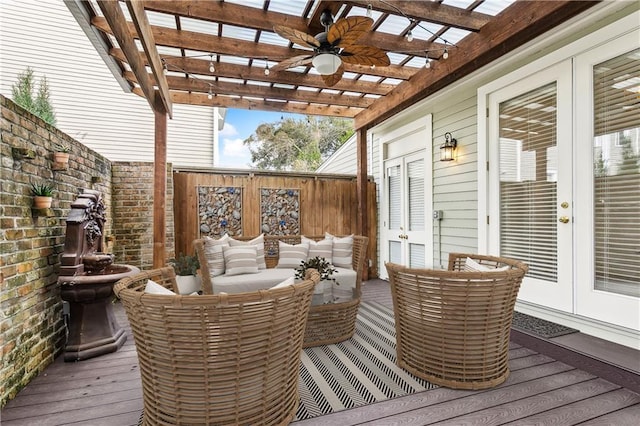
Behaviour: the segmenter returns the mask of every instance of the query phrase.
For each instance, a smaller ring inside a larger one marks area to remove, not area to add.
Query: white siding
[[[357,145],[357,134],[354,133],[350,138],[323,163],[319,167],[315,172],[322,173],[345,174],[357,174],[357,153],[356,149]]]
[[[58,128],[113,161],[153,161],[154,133],[154,116],[146,100],[131,93],[125,93],[62,1],[10,1],[2,0],[0,11],[0,93],[12,99],[11,88],[19,74],[29,66],[33,68],[37,84],[41,76],[46,75],[50,88],[51,100],[56,112]],[[213,108],[174,105],[173,119],[168,120],[168,142],[167,159],[175,166],[213,166]]]
[[[530,43],[534,47],[524,46],[506,57],[498,60],[449,87],[412,106],[370,130],[373,135],[373,144],[370,148],[370,163],[374,168],[371,172],[377,184],[379,206],[384,189],[381,174],[382,156],[381,143],[387,135],[403,126],[432,114],[433,139],[424,143],[433,143],[433,187],[426,189],[433,192],[433,210],[443,210],[445,219],[441,221],[442,242],[441,249],[441,258],[447,260],[449,252],[478,252],[478,203],[478,141],[477,92],[479,87],[493,80],[556,50],[559,46],[567,44],[627,14],[632,7],[630,2],[626,4],[630,6],[623,10],[624,5],[609,4],[612,13],[601,13],[603,19],[585,24],[570,34],[555,38],[552,42],[546,42],[546,35]],[[445,132],[450,132],[458,142],[455,162],[439,162],[440,146],[444,141]],[[434,226],[434,265],[438,259],[436,229]],[[383,214],[379,214],[378,230],[383,229]],[[588,19],[589,13],[573,20],[580,22]],[[384,268],[382,258],[378,267]],[[379,238],[379,244],[386,244]],[[556,30],[562,31],[562,26]]]

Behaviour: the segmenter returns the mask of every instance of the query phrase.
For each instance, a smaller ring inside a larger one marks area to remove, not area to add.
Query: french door
[[[530,269],[521,287],[519,299],[568,312],[573,311],[573,224],[574,218],[572,180],[573,167],[572,156],[572,130],[571,61],[566,61],[494,92],[489,95],[489,144],[488,148],[489,168],[489,251],[503,256],[516,258],[528,263]]]
[[[577,292],[576,314],[640,331],[640,42],[635,31],[576,57],[576,87],[585,88],[576,93],[577,112],[581,125],[577,127],[577,137],[580,147],[577,151],[578,161],[585,166],[577,170],[576,186],[577,194],[576,203],[582,220],[576,223],[577,260],[576,264]]]
[[[383,240],[387,246],[385,252],[387,261],[413,267],[425,267],[427,254],[426,245],[427,238],[426,229],[427,224],[425,198],[426,190],[425,155],[424,151],[385,161],[385,179],[386,199],[385,230],[386,238]]]

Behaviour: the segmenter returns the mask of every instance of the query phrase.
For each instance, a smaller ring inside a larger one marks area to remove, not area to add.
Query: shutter
[[[425,189],[424,166],[424,160],[417,160],[407,164],[409,203],[409,230],[414,231],[425,231]]]
[[[426,256],[425,251],[425,247],[423,244],[419,244],[409,243],[409,267],[414,268],[425,268],[425,258]]]
[[[389,229],[398,229],[402,226],[401,207],[401,183],[400,166],[398,165],[387,168],[388,176],[388,197],[389,203],[388,207],[389,219]]]
[[[556,142],[556,83],[554,82],[500,104],[499,159],[500,187],[500,252],[503,256],[516,258],[529,264],[529,276],[550,281],[557,281],[556,253],[557,249],[556,194],[557,165]]]
[[[595,289],[640,297],[640,71],[640,49],[628,53],[594,66],[594,141],[593,146],[594,168],[594,217]]]

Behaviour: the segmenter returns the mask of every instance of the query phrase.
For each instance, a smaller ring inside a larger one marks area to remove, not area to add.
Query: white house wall
[[[381,199],[385,192],[384,183],[380,178],[382,161],[380,145],[389,134],[410,123],[419,121],[431,113],[433,129],[431,140],[424,141],[425,145],[431,143],[433,154],[433,182],[432,186],[433,206],[425,207],[443,211],[444,219],[440,222],[442,239],[440,255],[446,260],[450,251],[473,252],[485,250],[484,243],[486,236],[486,199],[479,199],[479,194],[484,194],[487,182],[485,178],[486,154],[478,151],[479,134],[486,132],[484,115],[485,111],[479,110],[478,89],[539,59],[543,58],[576,41],[630,14],[638,12],[638,2],[604,2],[586,13],[533,41],[449,87],[412,106],[370,130],[374,143],[371,153],[377,157],[372,163],[377,167],[371,173],[376,177]],[[439,162],[440,148],[446,132],[450,132],[458,142],[455,162]],[[610,340],[629,345],[630,340],[623,332],[609,333],[616,326],[608,327],[608,332],[596,332],[594,327],[588,328],[585,321],[578,325],[580,318],[564,318],[568,322],[575,320],[574,327],[587,330]],[[434,241],[433,264],[438,265],[437,227],[433,226]],[[379,268],[382,274],[384,260],[381,255]],[[535,314],[544,318],[546,313],[542,310]],[[387,244],[380,237],[379,244]],[[383,229],[382,220],[378,228]],[[626,333],[633,337],[633,333]]]
[[[50,86],[51,100],[56,112],[58,128],[113,161],[154,161],[154,116],[146,100],[134,94],[124,92],[62,1],[3,1],[0,10],[0,93],[12,99],[12,87],[18,75],[28,67],[33,68],[37,83],[44,74]],[[175,166],[194,166],[209,167],[213,165],[213,108],[182,105],[174,105],[173,119],[168,120],[167,159]]]

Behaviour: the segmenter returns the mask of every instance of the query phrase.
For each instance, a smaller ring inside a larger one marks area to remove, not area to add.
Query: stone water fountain
[[[68,326],[68,337],[64,352],[64,361],[78,361],[117,351],[126,341],[125,331],[117,323],[113,310],[112,301],[114,296],[113,285],[122,278],[139,272],[138,267],[122,264],[113,264],[113,254],[103,253],[103,228],[106,218],[105,209],[100,191],[85,189],[71,205],[71,210],[66,220],[67,224],[64,249],[61,259],[61,266],[58,281],[61,285],[61,298],[70,304],[70,318]]]

